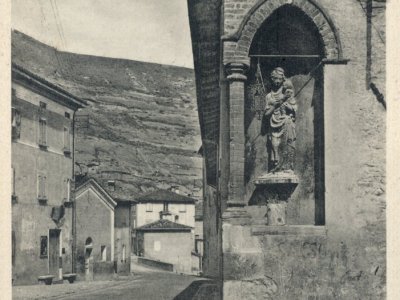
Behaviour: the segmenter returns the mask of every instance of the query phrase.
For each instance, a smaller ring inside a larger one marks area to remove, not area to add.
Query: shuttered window
[[[71,180],[68,178],[64,178],[63,182],[62,197],[64,201],[70,201],[70,196]]]
[[[39,145],[43,146],[47,146],[47,123],[46,119],[42,118],[40,118],[39,123]]]
[[[38,199],[42,199],[42,200],[47,198],[46,192],[47,176],[43,174],[38,174]]]
[[[64,128],[64,151],[70,151],[71,146],[70,143],[70,135],[69,128],[65,127]]]

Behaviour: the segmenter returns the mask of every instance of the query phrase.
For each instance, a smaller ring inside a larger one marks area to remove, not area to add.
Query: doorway
[[[62,268],[61,263],[61,249],[60,238],[61,230],[59,229],[50,229],[49,232],[49,274],[55,276],[55,278],[61,279],[62,277],[60,270]]]
[[[93,280],[93,257],[92,253],[93,247],[93,241],[91,237],[89,237],[86,239],[85,246],[85,279],[88,280]]]

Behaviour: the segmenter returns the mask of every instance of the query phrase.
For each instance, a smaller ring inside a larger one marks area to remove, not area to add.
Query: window
[[[102,245],[101,248],[101,259],[102,261],[106,261],[107,259],[107,249],[105,245]]]
[[[45,118],[40,118],[39,121],[39,145],[42,146],[46,147],[47,145],[47,122]]]
[[[64,142],[64,149],[63,147],[64,154],[70,154],[71,152],[71,141],[69,128],[65,127],[64,128],[63,138]]]
[[[168,210],[168,204],[169,203],[165,202],[163,204],[163,211],[167,212]]]
[[[66,112],[65,113],[65,118],[70,119],[70,113]]]
[[[47,109],[47,104],[43,102],[41,102],[39,103],[40,109]]]
[[[180,204],[179,208],[179,212],[186,212],[186,205],[184,204]]]
[[[48,237],[46,236],[41,236],[40,239],[40,258],[47,258],[48,254]]]
[[[12,139],[15,140],[20,138],[21,120],[21,118],[20,111],[14,107],[12,107]]]
[[[115,191],[115,186],[116,188],[115,182],[114,180],[110,180],[106,183],[108,184],[108,189],[111,191]]]
[[[179,220],[179,216],[177,215],[175,215],[175,222],[178,222]]]
[[[153,204],[151,203],[147,203],[146,206],[146,212],[152,212],[153,210]]]
[[[67,202],[71,200],[70,197],[71,180],[69,178],[65,178],[63,181],[63,194],[62,196],[63,200]]]
[[[38,174],[38,199],[41,200],[45,200],[47,199],[46,194],[46,186],[47,176],[43,174]]]

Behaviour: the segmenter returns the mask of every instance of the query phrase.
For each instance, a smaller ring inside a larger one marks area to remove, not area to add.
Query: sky
[[[22,32],[44,43],[55,47],[60,50],[70,52],[136,60],[188,67],[193,69],[193,63],[187,7],[187,0],[12,0],[12,28]]]

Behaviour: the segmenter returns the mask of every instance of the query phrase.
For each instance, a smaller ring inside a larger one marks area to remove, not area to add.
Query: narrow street
[[[189,286],[194,281],[201,279],[194,276],[184,275],[154,270],[141,267],[136,267],[135,273],[130,276],[122,277],[115,280],[86,282],[82,281],[71,284],[66,283],[47,286],[48,285],[18,286],[13,287],[13,299],[17,300],[28,299],[50,299],[54,300],[69,299],[105,299],[162,300],[171,300]]]

